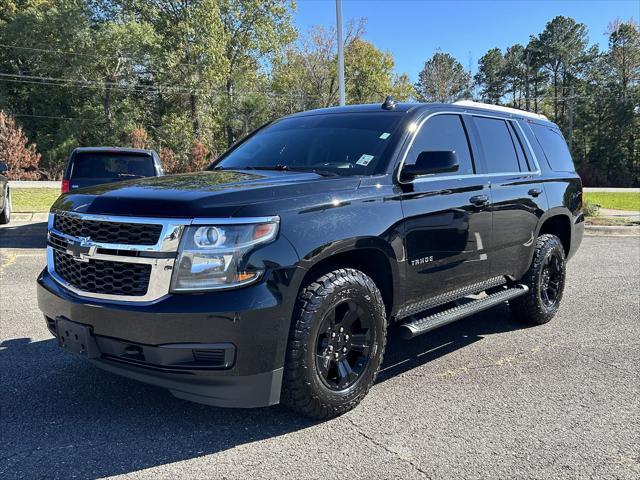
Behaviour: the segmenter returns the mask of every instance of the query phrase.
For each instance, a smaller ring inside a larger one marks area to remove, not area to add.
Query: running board
[[[462,305],[453,307],[449,309],[400,325],[400,334],[403,339],[407,340],[463,318],[498,305],[504,302],[518,297],[527,293],[529,289],[525,284],[512,287]]]

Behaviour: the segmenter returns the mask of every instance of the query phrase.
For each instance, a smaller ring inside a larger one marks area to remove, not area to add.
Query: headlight
[[[278,229],[278,221],[275,219],[269,222],[232,225],[207,225],[189,226],[184,230],[181,240],[176,265],[172,276],[171,291],[176,292],[212,290],[235,287],[251,283],[259,279],[263,271],[254,269],[250,271],[244,270],[243,260],[247,253],[257,245],[269,242],[276,237]]]

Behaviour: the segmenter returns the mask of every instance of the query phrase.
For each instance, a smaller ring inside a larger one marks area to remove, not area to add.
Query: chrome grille
[[[120,302],[154,302],[169,294],[174,265],[183,229],[190,225],[205,224],[238,224],[267,222],[279,217],[205,218],[201,219],[183,218],[155,218],[89,214],[61,211],[51,211],[48,221],[47,271],[56,282],[80,297]]]
[[[142,296],[146,294],[149,284],[151,269],[151,265],[145,264],[99,260],[90,260],[86,262],[78,262],[70,255],[56,249],[53,253],[55,272],[63,279],[74,287],[86,292],[113,295]]]
[[[54,228],[60,232],[75,237],[87,237],[96,242],[127,245],[139,245],[146,246],[155,245],[159,240],[163,227],[161,224],[141,223],[124,223],[94,220],[84,219],[78,216],[65,214],[55,214],[54,219]]]

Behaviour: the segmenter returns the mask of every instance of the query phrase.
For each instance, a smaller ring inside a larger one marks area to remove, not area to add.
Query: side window
[[[520,167],[520,171],[530,171],[535,170],[531,166],[531,162],[525,153],[525,149],[520,136],[517,131],[517,128],[513,122],[511,121],[508,122],[512,136],[512,137],[518,160]]]
[[[575,168],[569,150],[563,137],[559,130],[545,125],[533,124],[529,124],[543,150],[548,163],[550,167],[553,171],[564,172],[574,172]]]
[[[414,163],[418,155],[424,151],[455,151],[460,166],[456,174],[474,174],[472,158],[466,132],[461,119],[459,115],[444,114],[435,116],[426,121],[419,131],[407,156],[407,163]]]
[[[473,117],[478,131],[489,173],[516,172],[521,171],[518,160],[514,143],[518,139],[513,139],[506,121],[505,120],[483,117]]]

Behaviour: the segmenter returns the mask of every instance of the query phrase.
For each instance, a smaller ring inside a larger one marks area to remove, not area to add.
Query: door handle
[[[533,197],[537,197],[543,193],[542,189],[538,188],[533,188],[528,191],[528,194]]]
[[[486,205],[489,201],[489,197],[486,195],[478,195],[470,198],[469,200],[473,205],[478,206],[482,206]]]

